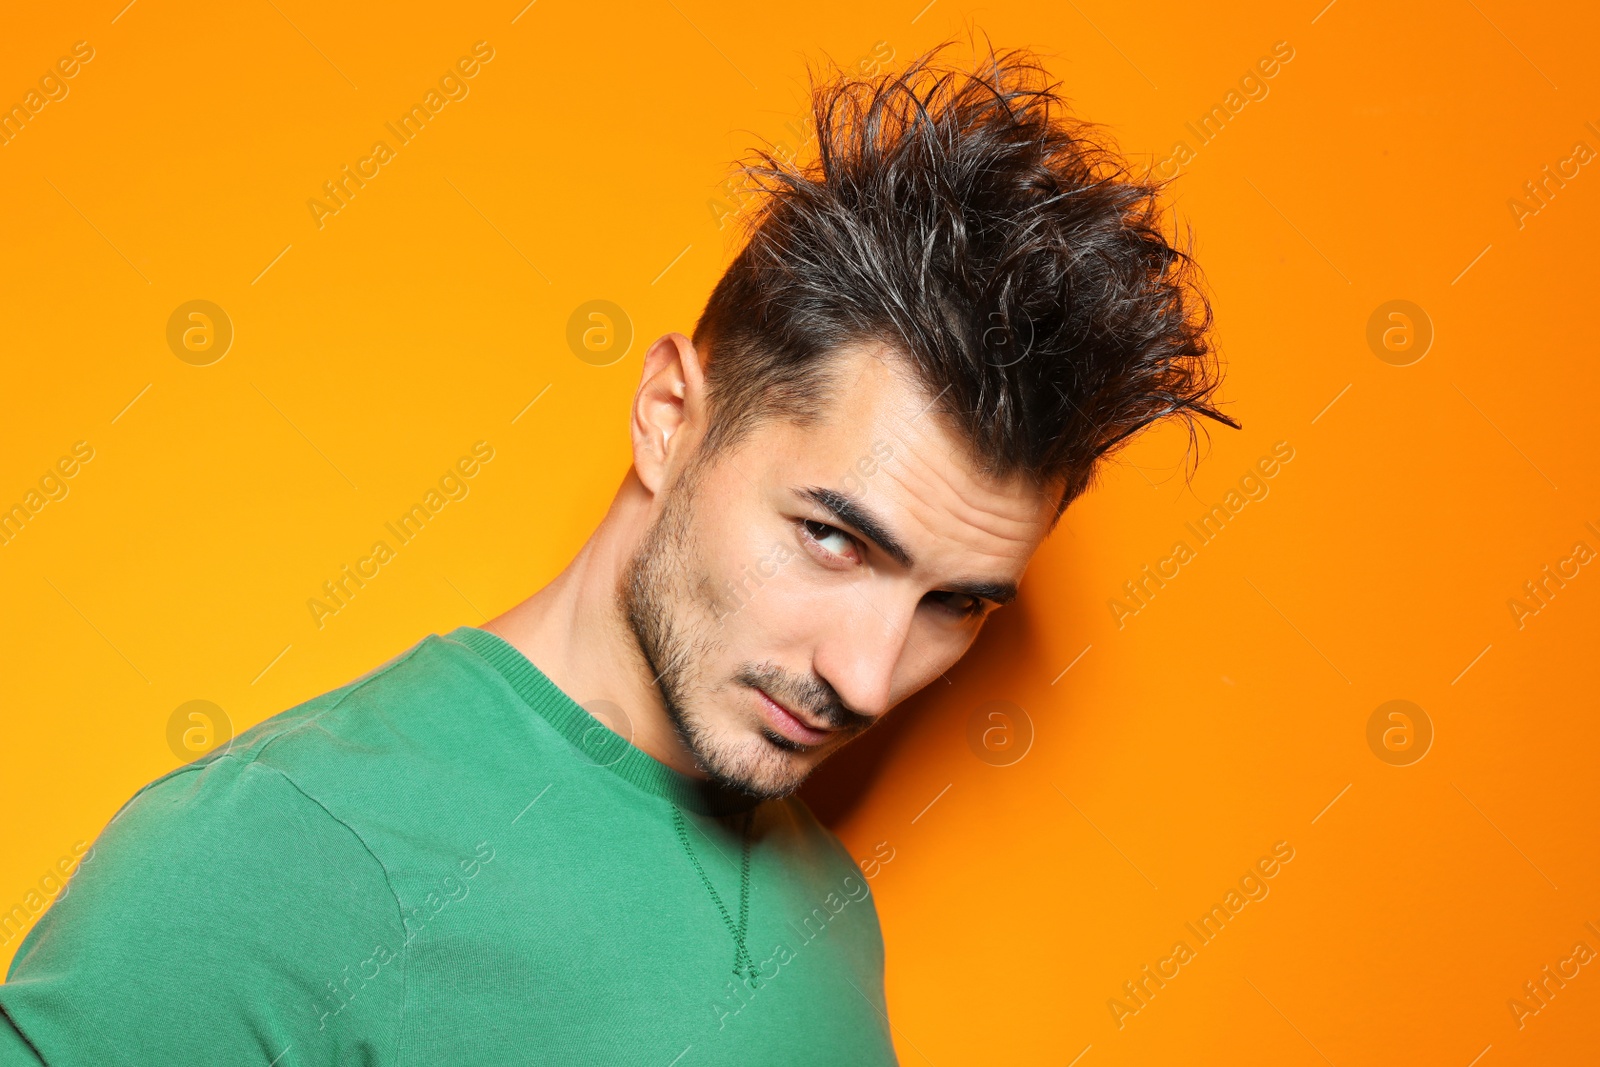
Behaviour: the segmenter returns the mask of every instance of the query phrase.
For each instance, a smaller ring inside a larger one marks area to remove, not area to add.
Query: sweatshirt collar
[[[711,781],[688,776],[664,764],[618,734],[564,692],[517,649],[492,631],[463,625],[445,636],[472,650],[502,676],[521,700],[578,750],[578,757],[603,767],[642,790],[701,815],[715,816],[747,810],[761,803],[761,799]]]

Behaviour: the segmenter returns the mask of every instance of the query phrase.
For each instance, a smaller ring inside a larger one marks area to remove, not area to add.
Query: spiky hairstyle
[[[1063,484],[1056,515],[1090,485],[1098,463],[1142,428],[1171,415],[1184,420],[1193,442],[1196,414],[1238,426],[1208,405],[1221,377],[1209,335],[1213,317],[1190,255],[1169,241],[1160,182],[1135,174],[1094,124],[1073,117],[1038,60],[1027,51],[987,52],[974,71],[941,65],[937,48],[899,71],[867,79],[834,75],[813,88],[814,152],[792,160],[761,150],[743,169],[759,199],[744,246],[715,287],[695,329],[694,341],[707,355],[710,450],[731,446],[763,417],[815,422],[827,393],[829,355],[853,343],[883,343],[907,365],[985,473],[1001,478],[1021,474],[1040,487]]]

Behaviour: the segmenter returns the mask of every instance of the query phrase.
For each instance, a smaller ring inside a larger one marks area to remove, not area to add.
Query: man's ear
[[[705,428],[705,385],[700,354],[689,337],[673,331],[656,340],[645,354],[641,380],[631,411],[631,429],[635,469],[642,484],[653,493],[658,493],[667,481],[669,472],[686,462]]]

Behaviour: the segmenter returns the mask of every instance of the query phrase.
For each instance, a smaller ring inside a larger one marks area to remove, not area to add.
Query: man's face
[[[822,760],[953,665],[967,651],[987,615],[1012,595],[1053,516],[1053,497],[1019,480],[1003,482],[981,477],[931,407],[929,397],[878,348],[858,348],[836,355],[833,401],[821,422],[804,428],[776,419],[762,422],[725,454],[710,457],[697,476],[664,487],[661,510],[630,562],[620,588],[621,603],[681,738],[711,778],[757,795],[775,797],[791,793]]]

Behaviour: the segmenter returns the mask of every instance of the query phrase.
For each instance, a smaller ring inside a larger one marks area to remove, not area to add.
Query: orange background
[[[237,6],[114,0],[13,13],[0,43],[0,102],[18,101],[80,39],[95,56],[0,154],[3,343],[0,507],[19,502],[78,440],[95,455],[0,553],[4,735],[0,751],[0,909],[10,909],[142,784],[180,762],[166,740],[173,710],[195,698],[219,704],[236,730],[346,681],[431,633],[498,613],[554,576],[598,521],[628,461],[625,413],[649,339],[690,325],[733,246],[716,216],[729,161],[800,113],[808,61],[904,58],[971,27],[1044,53],[1076,106],[1144,164],[1195,151],[1172,189],[1214,291],[1229,403],[1244,432],[1218,430],[1191,484],[1175,431],[1144,438],[1076,505],[968,660],[819,773],[806,793],[858,857],[893,850],[872,881],[888,942],[891,1019],[906,1064],[1366,1063],[1543,1064],[1591,1059],[1600,1030],[1600,965],[1589,964],[1520,1028],[1506,1002],[1600,927],[1595,716],[1600,567],[1586,565],[1521,625],[1506,603],[1583,541],[1600,550],[1593,313],[1600,176],[1589,163],[1521,222],[1507,203],[1581,141],[1600,149],[1594,9],[1474,0],[1410,10],[1349,0],[1290,5],[853,3],[463,3],[349,12],[296,0]],[[480,439],[496,457],[350,604],[317,628],[305,604]],[[306,205],[480,39],[496,50],[469,86],[320,230]],[[1120,627],[1107,604],[1279,440],[1296,450],[1269,485]],[[1296,851],[1255,901],[1120,1028],[1107,1002],[1157,960],[1279,840]],[[637,335],[625,359],[604,368],[577,359],[565,340],[572,309],[597,297],[624,307]],[[1426,357],[1404,368],[1379,359],[1365,339],[1369,315],[1393,298],[1420,305],[1436,333]],[[167,318],[191,298],[222,306],[237,334],[220,362],[193,367],[167,347]],[[1394,698],[1420,706],[1436,734],[1420,762],[1394,767],[1367,745],[1367,719]],[[995,767],[968,745],[970,720],[991,700],[1024,708],[1034,739],[1020,761]],[[1281,40],[1295,53],[1209,145],[1187,130]]]

